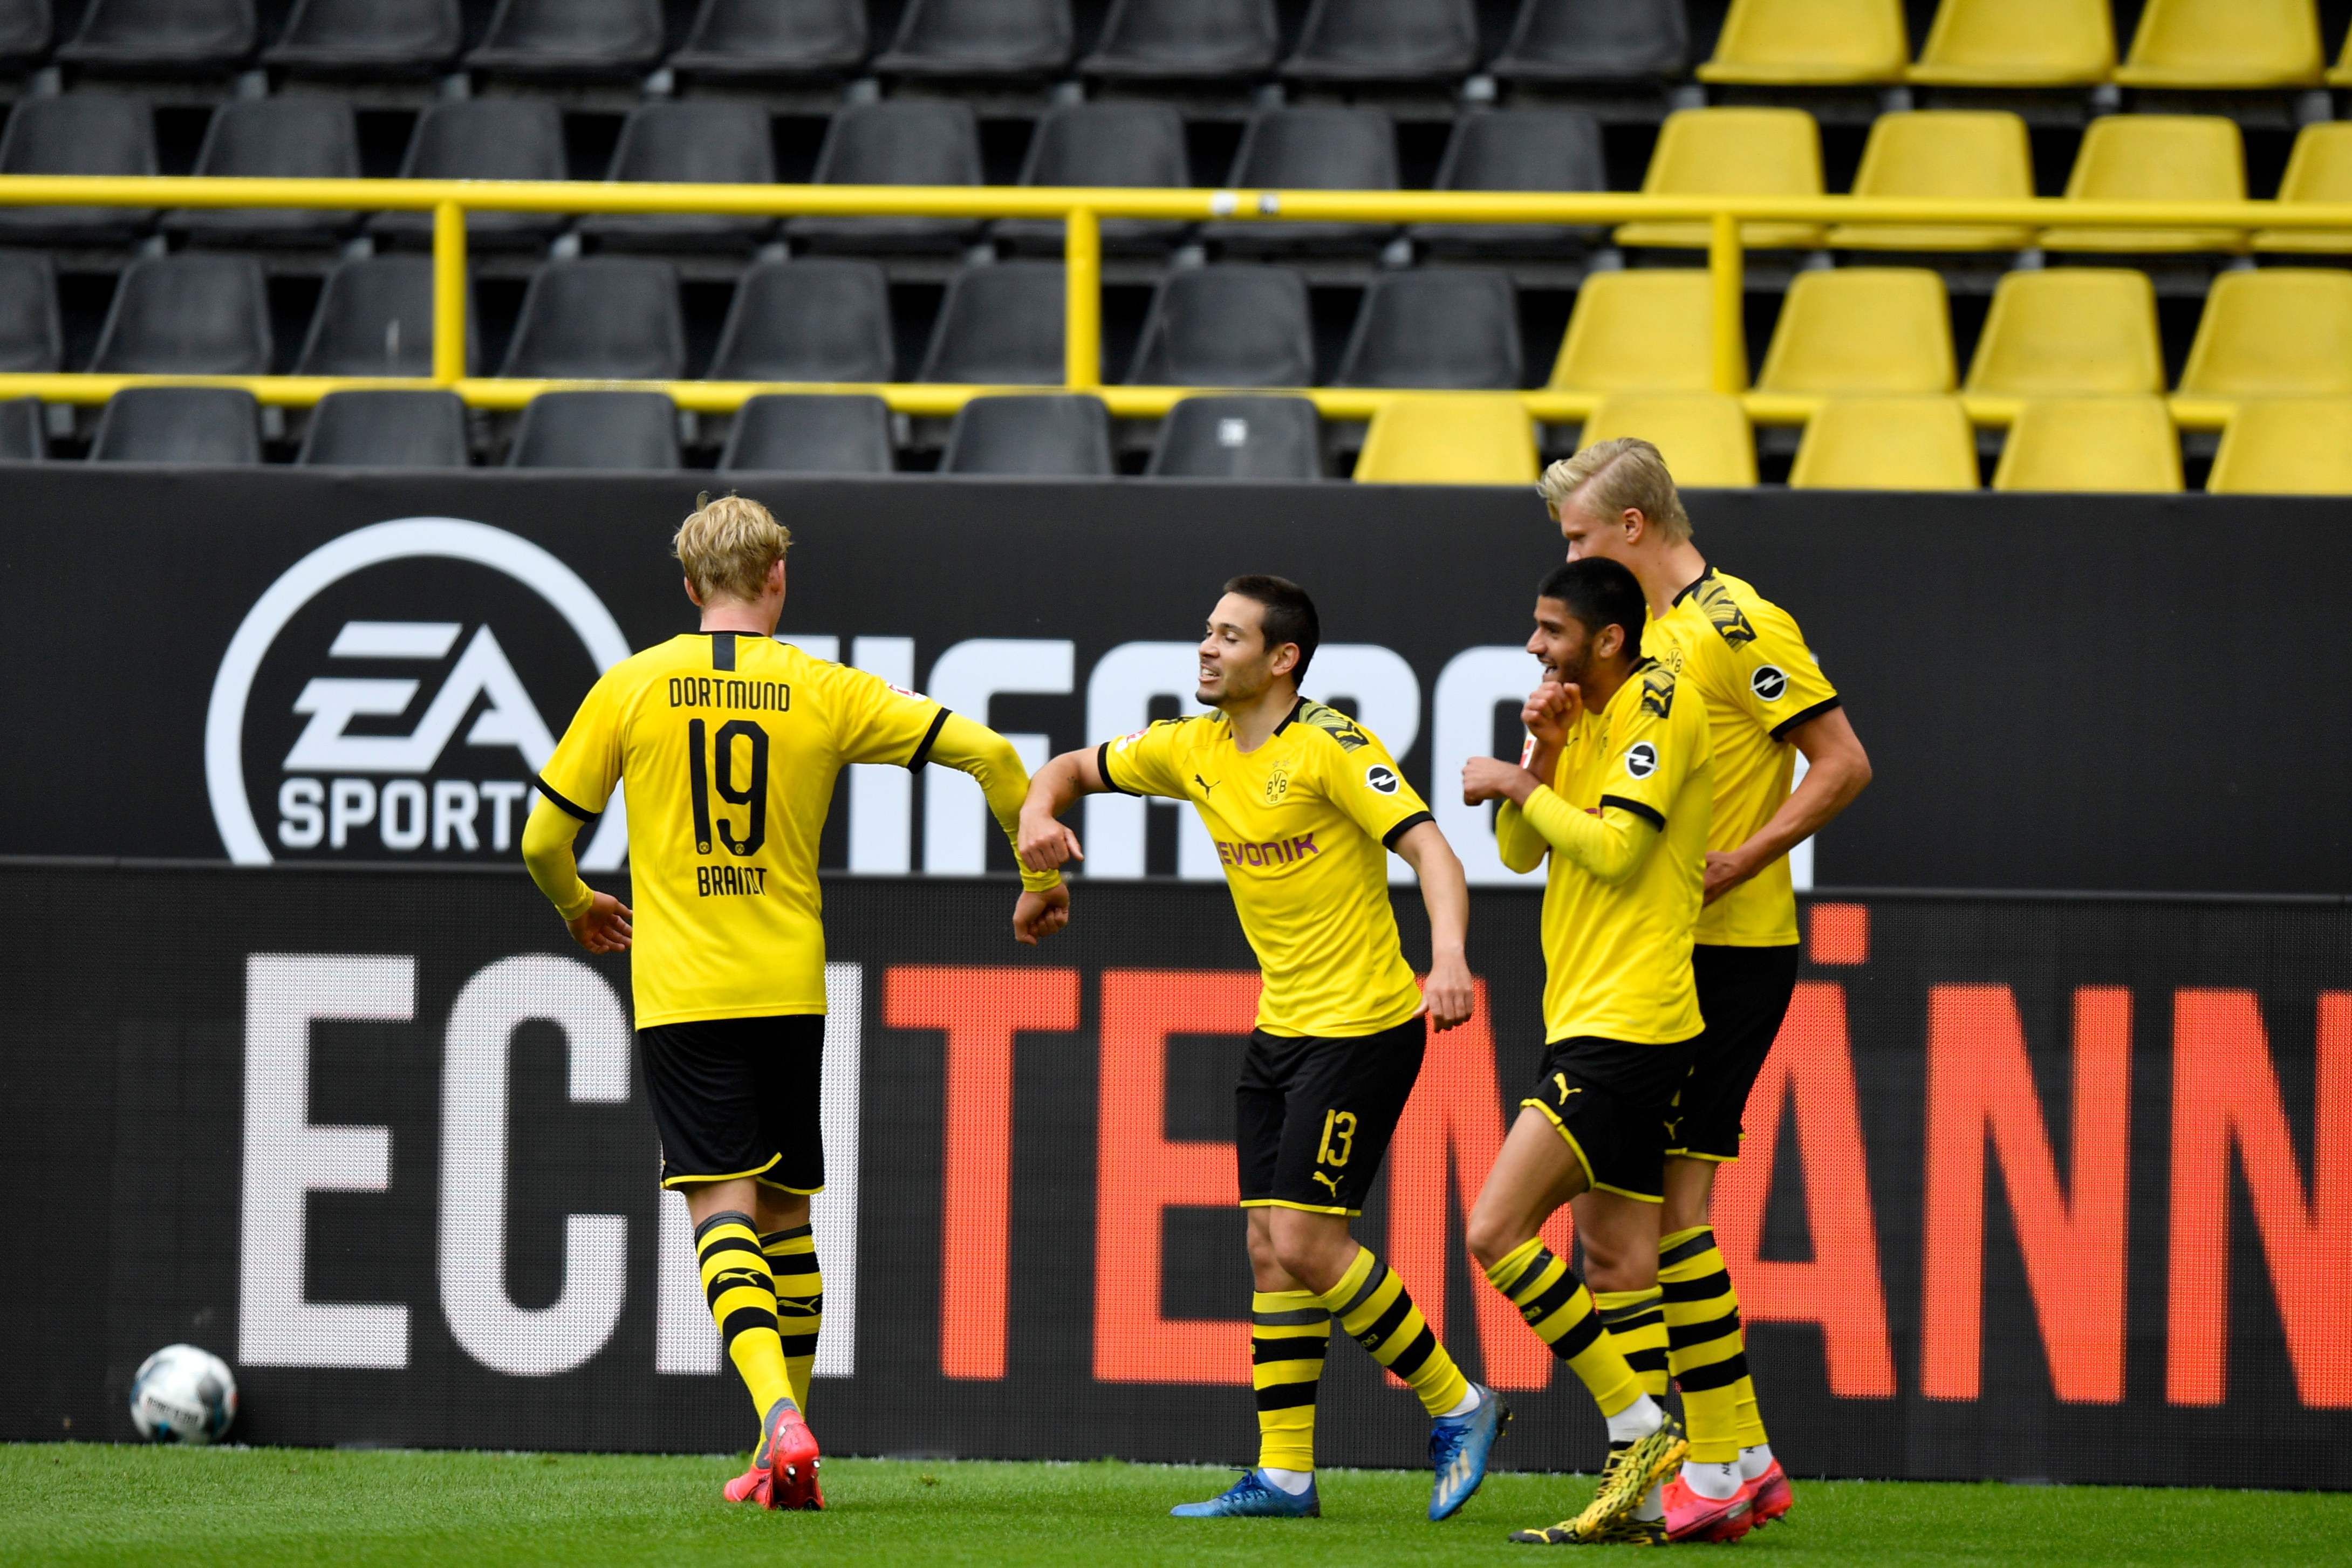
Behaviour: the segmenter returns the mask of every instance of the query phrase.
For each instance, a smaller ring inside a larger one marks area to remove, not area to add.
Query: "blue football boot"
[[[1312,1479],[1304,1492],[1294,1495],[1265,1481],[1256,1469],[1244,1470],[1238,1480],[1225,1493],[1207,1501],[1180,1505],[1171,1510],[1172,1517],[1196,1519],[1224,1518],[1319,1518],[1319,1497]]]
[[[1510,1419],[1510,1411],[1493,1389],[1474,1385],[1481,1398],[1477,1406],[1461,1416],[1442,1416],[1434,1419],[1428,1449],[1435,1478],[1427,1517],[1433,1521],[1443,1521],[1459,1511],[1478,1490],[1485,1477],[1491,1448]]]

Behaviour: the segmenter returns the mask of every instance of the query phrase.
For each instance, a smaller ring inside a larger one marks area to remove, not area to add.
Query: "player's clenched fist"
[[[1523,725],[1541,746],[1555,748],[1564,744],[1567,732],[1582,714],[1581,690],[1576,684],[1547,680],[1528,696],[1520,715]]]
[[[1522,803],[1540,781],[1525,768],[1495,758],[1470,758],[1465,764],[1463,778],[1465,804],[1475,805],[1496,800],[1507,800]]]
[[[1058,932],[1068,924],[1070,902],[1067,886],[1057,886],[1037,892],[1025,891],[1019,896],[1013,916],[1015,940],[1034,947],[1044,937]]]
[[[1079,841],[1073,831],[1051,816],[1024,810],[1021,815],[1017,852],[1024,865],[1033,872],[1057,870],[1070,861],[1084,861]]]

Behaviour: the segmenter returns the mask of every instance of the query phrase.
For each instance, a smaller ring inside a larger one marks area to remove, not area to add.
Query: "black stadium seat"
[[[1272,396],[1201,396],[1178,402],[1165,420],[1147,471],[1148,477],[1315,480],[1322,477],[1319,418],[1313,403],[1305,398]]]
[[[614,154],[609,179],[626,182],[773,184],[776,177],[769,115],[758,103],[730,100],[656,101],[639,106],[628,115]],[[611,249],[751,249],[776,226],[773,217],[698,214],[593,214],[582,220],[581,232]]]
[[[647,258],[591,257],[551,262],[533,275],[500,375],[507,377],[608,380],[675,380],[685,374],[685,332],[676,270],[667,263]]]
[[[508,460],[510,467],[660,470],[679,467],[675,406],[666,395],[653,392],[561,391],[541,393],[527,403]]]
[[[310,74],[412,75],[445,70],[455,61],[462,44],[462,20],[458,0],[299,0],[278,42],[263,53],[264,63]]]
[[[848,74],[863,61],[868,49],[867,22],[863,0],[796,0],[789,5],[773,0],[704,0],[684,45],[669,60],[670,68],[684,77],[777,81],[835,78]]]
[[[878,397],[861,394],[767,394],[749,399],[740,410],[719,466],[720,470],[842,474],[888,474],[895,469],[888,406]]]
[[[1334,83],[1430,81],[1467,77],[1478,64],[1478,30],[1473,0],[1317,0],[1302,27],[1297,50],[1281,66],[1281,74],[1293,79]]]
[[[40,253],[0,252],[0,371],[45,373],[58,371],[62,364],[62,327],[51,259]]]
[[[21,462],[42,460],[46,455],[42,405],[37,398],[25,397],[0,402],[0,461]]]
[[[915,99],[854,104],[842,109],[830,122],[812,179],[818,184],[975,185],[981,183],[982,168],[977,122],[971,106],[961,102]],[[978,220],[927,217],[840,217],[811,215],[791,218],[784,232],[795,244],[821,251],[956,253],[977,239],[982,226]]]
[[[1265,266],[1223,265],[1171,271],[1157,289],[1127,379],[1131,385],[1306,386],[1314,381],[1314,342],[1308,295],[1303,277],[1287,268]]]
[[[562,112],[554,102],[515,97],[436,102],[420,116],[399,172],[404,179],[562,180],[567,177]],[[468,246],[535,249],[569,222],[562,214],[473,211],[467,214]],[[370,220],[371,234],[419,243],[430,240],[434,219],[430,212],[386,212]]]
[[[1347,386],[1475,390],[1512,389],[1521,385],[1523,360],[1514,284],[1501,272],[1464,268],[1424,268],[1378,275],[1368,287],[1333,384]]]
[[[1084,394],[1002,394],[973,397],[956,415],[941,465],[941,473],[1088,477],[1108,477],[1114,474],[1107,411],[1099,398]]]
[[[297,463],[310,466],[461,468],[468,465],[465,405],[456,393],[436,390],[362,390],[331,392],[317,404]]]
[[[1243,137],[1227,185],[1243,189],[1394,190],[1400,184],[1393,124],[1387,113],[1372,108],[1306,106],[1263,112],[1254,117]],[[1391,225],[1339,223],[1256,223],[1228,220],[1205,225],[1202,235],[1234,254],[1359,253],[1378,248],[1393,232]]]
[[[1017,261],[964,268],[950,282],[918,380],[961,384],[1058,385],[1065,380],[1064,330],[1066,307],[1064,266],[1045,261]]]
[[[77,93],[65,96],[25,99],[16,103],[0,141],[0,174],[91,174],[154,176],[158,172],[152,110],[143,99],[97,93]],[[120,243],[135,236],[153,219],[151,210],[105,207],[10,207],[0,208],[0,242],[98,246]]]
[[[1215,80],[1253,78],[1270,73],[1279,52],[1279,27],[1272,0],[1115,0],[1096,50],[1079,64],[1080,74],[1099,78],[1158,80]]]
[[[1692,45],[1685,0],[1526,0],[1507,45],[1488,68],[1498,79],[1512,82],[1614,84],[1665,81],[1686,72]]]
[[[761,264],[747,271],[738,287],[707,375],[710,380],[835,382],[885,382],[895,378],[896,357],[887,280],[877,264],[843,258],[813,258]]]
[[[1069,62],[1074,45],[1074,28],[1069,0],[909,0],[890,48],[874,61],[874,69],[887,76],[1034,78],[1055,73]]]
[[[132,387],[115,392],[104,406],[89,455],[90,461],[128,461],[199,465],[246,465],[260,463],[257,402],[251,392],[236,387]]]
[[[47,51],[52,38],[53,20],[49,0],[0,0],[0,67],[17,70],[40,59]]]
[[[467,68],[491,73],[541,77],[625,78],[647,72],[660,62],[665,37],[662,0],[500,0],[481,46],[466,55]]]
[[[183,76],[221,73],[250,58],[257,38],[254,0],[91,0],[74,37],[57,51],[59,62],[103,70]]]
[[[1023,186],[1055,186],[1180,188],[1191,184],[1181,115],[1171,105],[1136,101],[1113,101],[1058,106],[1038,122],[1019,182]],[[1107,253],[1163,253],[1180,239],[1187,225],[1181,222],[1108,217],[1098,224],[1102,249]],[[1052,219],[1006,219],[994,225],[992,238],[1025,252],[1061,255],[1064,224]]]
[[[329,276],[295,370],[298,375],[369,376],[430,376],[434,331],[432,261],[427,257],[404,254],[348,258]],[[478,356],[469,299],[467,365],[470,374]]]
[[[129,267],[119,282],[89,369],[94,372],[236,375],[268,374],[272,362],[271,326],[260,267],[248,256],[194,254],[143,257]]]
[[[227,101],[213,113],[194,172],[205,177],[358,178],[362,172],[354,113],[347,102],[322,95]],[[167,232],[199,243],[257,246],[331,245],[359,223],[356,212],[274,208],[215,209],[189,207],[166,213],[162,225]]]
[[[1600,192],[1607,189],[1600,126],[1590,114],[1570,110],[1516,110],[1465,114],[1456,120],[1433,185],[1437,190],[1498,192]],[[1435,256],[1470,257],[1503,255],[1559,256],[1601,242],[1605,228],[1489,224],[1465,225],[1424,224],[1407,230],[1411,237]]]

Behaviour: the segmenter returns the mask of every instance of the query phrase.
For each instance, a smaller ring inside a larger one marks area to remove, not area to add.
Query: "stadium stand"
[[[951,280],[918,379],[924,382],[1003,385],[1059,385],[1064,378],[1065,283],[1061,263],[1023,261],[965,268]]]
[[[91,461],[128,461],[200,465],[258,464],[261,460],[258,404],[251,392],[234,387],[132,387],[116,392],[105,402],[89,455]]]
[[[1314,480],[1322,477],[1320,421],[1313,404],[1303,398],[1271,396],[1196,396],[1179,401],[1167,417],[1145,473],[1154,477],[1272,480]]]
[[[1182,118],[1172,106],[1141,101],[1115,101],[1057,106],[1037,123],[1018,183],[1024,186],[1178,188],[1190,183]],[[1099,240],[1104,253],[1162,256],[1181,237],[1186,225],[1178,223],[1113,217],[1099,223]],[[1060,256],[1063,246],[1063,224],[1053,219],[1003,219],[992,225],[991,237],[1008,249]]]
[[[2166,404],[2156,395],[2042,399],[2027,402],[2008,434],[1992,481],[1993,489],[2013,491],[2131,492],[2179,491],[2183,486],[2179,444]]]
[[[271,323],[260,267],[251,257],[190,253],[142,258],[124,272],[89,366],[94,371],[163,374],[257,375],[271,370],[273,350]]]
[[[1433,267],[1379,275],[1370,284],[1334,380],[1338,384],[1385,388],[1501,390],[1521,385],[1523,359],[1515,287],[1507,276],[1487,269]]]
[[[36,398],[26,397],[0,402],[0,461],[14,462],[41,461],[46,455],[46,441],[43,430],[43,404]]]
[[[882,76],[986,79],[1044,80],[1069,62],[1075,45],[1074,23],[1068,0],[909,0],[892,46],[873,63]]]
[[[224,177],[352,179],[362,174],[355,116],[347,102],[326,97],[296,96],[226,102],[212,114],[196,162],[196,174]],[[320,246],[334,245],[359,224],[358,213],[278,208],[179,209],[164,214],[161,225],[167,235],[196,244],[239,246]]]
[[[482,43],[465,57],[469,68],[492,75],[542,79],[620,79],[639,76],[660,61],[665,32],[660,0],[500,0]]]
[[[398,176],[411,179],[562,180],[567,177],[562,116],[555,102],[526,99],[488,99],[436,103],[421,113],[404,155]],[[467,231],[468,247],[537,248],[569,225],[557,214],[468,211]],[[369,234],[388,241],[423,243],[431,237],[432,214],[421,212],[386,212],[369,221]]]
[[[680,466],[675,404],[658,392],[628,391],[560,391],[540,393],[525,406],[508,460],[511,467],[663,470]]]
[[[895,468],[890,411],[879,397],[858,394],[766,394],[749,399],[738,413],[719,465],[719,470],[840,474],[887,474]]]
[[[63,360],[63,333],[52,264],[45,254],[0,252],[0,371],[17,372],[45,372],[59,370]]]
[[[737,287],[709,371],[712,380],[822,382],[882,382],[895,375],[896,351],[885,275],[875,262],[812,256],[796,261],[761,263],[746,272]]]
[[[431,263],[427,257],[403,255],[357,257],[343,262],[329,276],[295,368],[298,374],[330,376],[425,376],[431,373],[434,325]],[[469,304],[467,362],[469,369],[479,361]]]
[[[1697,68],[1700,80],[1712,83],[1762,85],[1802,84],[1811,86],[1888,83],[1903,80],[1909,58],[1901,0],[1732,0],[1714,57]]]
[[[2243,141],[2237,123],[2224,116],[2111,115],[2095,120],[2086,131],[2064,193],[2070,200],[2236,202],[2246,199]],[[2041,242],[2047,250],[2111,252],[2230,251],[2243,248],[2245,235],[2234,230],[2203,228],[2094,229],[2058,227],[2044,230]]]
[[[1280,267],[1220,265],[1171,272],[1157,288],[1126,381],[1133,384],[1240,387],[1298,387],[1314,381],[1315,348],[1307,287],[1297,272]]]
[[[2312,0],[2147,0],[2127,58],[2115,72],[2117,82],[2127,87],[2206,89],[2319,86],[2325,69],[2316,11]]]
[[[2091,87],[2109,81],[2116,68],[2115,26],[2108,0],[1941,0],[1918,57],[1906,73],[1909,81],[1932,88],[2059,89]]]
[[[2034,196],[2032,152],[2026,121],[2009,111],[1912,110],[1884,113],[1872,125],[1852,190],[1853,195],[1905,199],[1968,200],[2021,200]],[[2033,230],[2011,225],[1975,226],[1848,224],[1832,226],[1825,239],[1832,248],[1911,251],[2022,251],[2033,244]]]
[[[2352,123],[2339,122],[2307,125],[2299,131],[2279,187],[2278,199],[2283,203],[2319,203],[2352,206]],[[2251,244],[2256,252],[2292,252],[2352,256],[2352,230],[2298,230],[2273,228],[2256,231]]]
[[[1387,402],[1371,420],[1352,476],[1359,482],[1456,484],[1531,484],[1539,468],[1531,423],[1516,399],[1469,396],[1399,398]]]
[[[1585,392],[1652,391],[1705,392],[1712,389],[1712,347],[1709,326],[1710,281],[1706,272],[1694,268],[1663,268],[1597,274],[1587,279],[1579,294],[1548,383],[1550,388]]]
[[[982,163],[977,120],[970,105],[956,101],[911,99],[851,104],[832,118],[811,178],[814,183],[967,185],[981,183]],[[814,250],[865,254],[921,252],[956,254],[979,238],[979,220],[922,217],[841,217],[805,215],[789,219],[783,229],[790,241]]]
[[[79,91],[69,96],[22,99],[11,110],[5,133],[0,133],[0,174],[50,174],[153,175],[159,172],[152,114],[142,99]],[[152,220],[153,213],[140,209],[78,206],[0,207],[0,243],[110,246],[137,238]]]
[[[2352,495],[2352,399],[2298,398],[2247,401],[2240,405],[2221,438],[2206,487],[2210,493]]]
[[[328,394],[314,410],[296,462],[305,466],[463,468],[467,465],[467,435],[465,405],[454,393],[431,390],[349,390]]]
[[[1607,184],[1601,126],[1590,113],[1556,110],[1505,110],[1464,114],[1455,122],[1432,188],[1444,192],[1572,192],[1606,190]],[[1423,224],[1406,230],[1419,251],[1433,257],[1475,260],[1502,256],[1558,259],[1567,248],[1597,246],[1606,237],[1603,229],[1496,224]]]
[[[1124,82],[1196,83],[1251,80],[1270,72],[1280,53],[1279,26],[1272,0],[1114,0],[1095,50],[1078,64],[1080,76],[1098,80]]]
[[[849,75],[866,59],[869,47],[868,21],[863,0],[800,0],[781,5],[771,0],[704,0],[682,46],[667,63],[682,80],[739,84],[830,82]]]
[[[950,474],[1108,478],[1114,473],[1108,413],[1098,398],[1081,394],[988,394],[969,400],[955,416],[940,470]]]
[[[258,37],[254,0],[92,0],[74,37],[56,52],[59,62],[110,73],[178,76],[226,73],[251,57]]]
[[[589,257],[551,262],[532,277],[500,375],[530,378],[615,380],[675,380],[685,374],[687,350],[677,271],[666,262],[635,257]]]
[[[1250,120],[1225,183],[1233,187],[1314,190],[1393,190],[1401,186],[1393,121],[1381,109],[1307,105],[1263,112]],[[1229,255],[1288,256],[1337,253],[1363,256],[1378,249],[1394,232],[1390,225],[1341,223],[1288,223],[1278,225],[1233,221],[1205,225],[1202,237]]]
[[[1501,82],[1527,86],[1662,85],[1685,74],[1691,52],[1690,26],[1684,0],[1525,0],[1505,47],[1487,68]]]
[[[52,38],[53,18],[48,0],[0,0],[0,70],[17,73],[45,56]]]
[[[1459,78],[1475,68],[1479,30],[1471,0],[1317,0],[1303,21],[1297,47],[1281,67],[1281,75],[1295,81],[1316,84],[1415,83]]]
[[[1887,397],[1835,397],[1825,402],[1808,423],[1790,475],[1790,487],[1844,489],[1949,490],[1979,488],[1980,478],[1974,434],[1959,400],[1948,396],[1891,396]]]
[[[1635,434],[1654,443],[1680,483],[1704,487],[1752,486],[1758,482],[1756,448],[1748,417],[1736,398],[1714,392],[1615,392],[1605,398],[1584,426],[1580,445]]]
[[[1925,268],[1855,268],[1801,273],[1790,287],[1756,385],[1761,391],[1813,393],[1945,393],[1954,389],[1956,368],[1946,288],[1938,274]]]
[[[608,177],[616,181],[772,184],[776,173],[768,115],[758,104],[727,99],[649,102],[631,111],[621,131]],[[750,251],[775,229],[776,220],[766,217],[667,214],[593,215],[580,222],[580,234],[605,249],[672,251],[716,248]]]
[[[2153,286],[2145,273],[2124,269],[2084,268],[2012,273],[2000,279],[1964,385],[1970,393],[2014,398],[2162,392],[2165,374]]]
[[[463,21],[457,0],[298,0],[281,36],[261,57],[265,65],[281,68],[297,76],[401,77],[441,72],[453,64],[463,44]]]
[[[2232,399],[2352,396],[2352,273],[2304,268],[2225,273],[2215,280],[2177,390],[2185,396]]]
[[[1801,110],[1772,108],[1709,108],[1677,110],[1665,120],[1641,189],[1646,193],[1816,196],[1824,191],[1819,130],[1811,115]],[[1708,225],[1702,222],[1652,222],[1622,225],[1615,232],[1620,246],[1704,248],[1708,242]],[[1740,225],[1742,243],[1758,249],[1813,248],[1822,243],[1823,230],[1817,225],[1749,222]]]

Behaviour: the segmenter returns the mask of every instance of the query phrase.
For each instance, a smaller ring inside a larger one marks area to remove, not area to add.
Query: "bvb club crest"
[[[1272,771],[1265,786],[1265,799],[1268,805],[1279,804],[1286,794],[1290,778],[1289,768],[1278,766]]]

